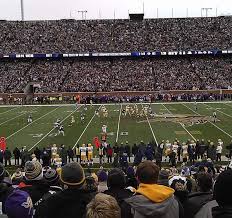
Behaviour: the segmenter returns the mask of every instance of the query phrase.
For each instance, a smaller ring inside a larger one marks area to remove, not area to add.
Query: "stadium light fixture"
[[[202,16],[202,11],[205,11],[206,17],[208,17],[208,11],[212,10],[212,8],[201,8],[201,18]]]
[[[24,21],[24,1],[22,0],[19,2],[21,3],[20,5],[21,7],[20,6],[21,14],[21,20]]]
[[[82,20],[85,19],[86,21],[86,15],[88,11],[86,10],[78,10],[78,13],[81,13],[82,19]]]

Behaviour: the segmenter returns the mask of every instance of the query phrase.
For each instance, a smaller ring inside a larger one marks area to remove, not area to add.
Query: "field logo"
[[[45,134],[40,133],[42,134],[37,134],[39,133],[35,134],[28,134],[34,138],[40,138]]]

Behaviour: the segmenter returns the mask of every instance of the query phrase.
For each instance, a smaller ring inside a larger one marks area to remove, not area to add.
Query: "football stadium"
[[[191,2],[163,0],[154,2],[149,0],[104,1],[56,0],[33,2],[26,0],[1,0],[0,5],[0,217],[9,218],[201,218],[232,218],[232,57],[232,3],[227,0],[196,1]]]

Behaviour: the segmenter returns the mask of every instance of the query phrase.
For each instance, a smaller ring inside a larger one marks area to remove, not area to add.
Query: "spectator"
[[[24,182],[20,183],[19,186],[20,189],[27,192],[30,196],[33,202],[33,204],[35,204],[41,199],[44,194],[48,192],[49,188],[49,187],[45,182],[43,178],[43,176],[42,165],[37,161],[27,161],[25,164],[25,169],[24,167],[25,174],[25,178]]]
[[[150,161],[145,161],[138,166],[136,174],[140,184],[135,196],[132,197],[125,200],[126,203],[122,209],[123,217],[153,217],[157,216],[162,217],[179,217],[179,207],[178,203],[175,199],[173,193],[174,195],[174,190],[168,187],[157,185],[159,172],[159,167]]]
[[[219,206],[213,208],[212,210],[213,218],[231,218],[232,216],[232,197],[231,199],[232,191],[231,185],[232,181],[232,170],[226,170],[219,175],[214,186],[214,190],[213,192],[214,198],[217,202]]]
[[[102,193],[98,193],[87,206],[87,213],[86,217],[89,218],[121,218],[120,212],[120,208],[115,199],[109,195],[104,194]]]
[[[130,190],[126,189],[126,176],[124,172],[121,169],[115,168],[109,172],[107,182],[108,190],[104,191],[105,194],[110,195],[116,199],[118,203],[119,206],[121,206],[124,200],[125,199],[132,196],[133,194]]]
[[[185,216],[189,218],[191,218],[210,217],[210,214],[205,213],[208,211],[212,212],[211,211],[211,204],[213,203],[208,204],[207,203],[211,201],[213,200],[212,188],[213,184],[213,179],[210,173],[199,173],[197,176],[197,182],[198,192],[192,193],[189,194],[188,199],[184,206],[185,212]],[[205,205],[207,204],[207,210],[206,212],[206,207],[203,208],[204,204]],[[201,214],[203,213],[203,210],[205,214]],[[212,218],[212,213],[211,216]]]
[[[51,217],[62,218],[67,217],[69,218],[84,217],[86,213],[86,207],[93,197],[93,195],[85,192],[82,188],[85,181],[85,175],[83,169],[78,162],[73,162],[67,164],[61,168],[60,176],[60,180],[63,185],[64,190],[53,195],[47,199],[42,208],[42,214],[44,214],[44,217]]]
[[[34,211],[33,206],[32,200],[27,192],[22,191],[18,189],[16,189],[12,191],[8,196],[5,203],[5,207],[6,213],[9,218],[33,218]]]

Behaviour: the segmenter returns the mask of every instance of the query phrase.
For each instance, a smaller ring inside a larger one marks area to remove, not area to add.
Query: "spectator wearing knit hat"
[[[24,191],[28,192],[28,193],[32,199],[34,205],[37,201],[41,199],[44,194],[48,192],[49,188],[49,187],[44,180],[43,175],[42,165],[37,161],[29,161],[25,163],[25,165],[24,172],[25,170],[24,182],[23,182],[19,184],[19,188]]]
[[[27,192],[17,189],[15,189],[8,197],[6,200],[5,205],[6,215],[7,213],[8,218],[33,218],[34,211],[33,206],[32,200]]]
[[[214,192],[213,190],[214,200],[215,198],[219,206],[213,208],[212,210],[213,218],[231,218],[232,216],[232,184],[232,170],[226,170],[219,175],[214,186]]]
[[[46,200],[53,195],[63,190],[62,189],[60,186],[60,183],[59,176],[56,170],[51,168],[44,173],[44,179],[46,183],[50,186],[49,189],[49,191],[45,194],[44,194],[40,200],[35,203],[36,211],[36,217],[38,217],[42,216],[43,210],[44,205],[46,204]]]
[[[108,176],[106,171],[103,169],[102,169],[97,173],[98,179],[98,192],[103,192],[108,189],[107,184],[107,180]]]
[[[134,194],[128,189],[126,189],[126,176],[124,172],[120,169],[118,168],[114,168],[116,169],[113,169],[109,172],[107,182],[108,190],[104,191],[104,194],[110,195],[116,199],[119,205],[119,206],[123,203],[124,199],[131,197]]]
[[[45,201],[44,205],[41,209],[41,214],[39,214],[39,217],[44,218],[46,217],[65,218],[65,217],[70,218],[83,217],[86,212],[86,205],[90,202],[94,195],[85,191],[83,188],[85,181],[85,176],[84,171],[80,164],[75,162],[64,165],[61,169],[60,176],[60,180],[64,189],[60,192],[58,192],[50,197]]]
[[[136,172],[136,174],[138,179],[140,183],[135,195],[125,200],[125,204],[121,207],[123,216],[128,218],[132,217],[141,218],[151,217],[174,218],[179,217],[179,205],[177,201],[174,197],[174,190],[171,188],[157,184],[158,180],[159,172],[159,167],[151,161],[145,161],[139,165]]]

